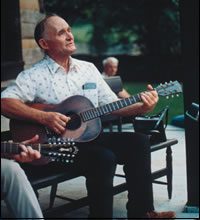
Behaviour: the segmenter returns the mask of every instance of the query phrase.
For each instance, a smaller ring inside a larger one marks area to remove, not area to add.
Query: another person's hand
[[[153,89],[154,88],[150,85],[147,85],[147,91],[145,92],[143,92],[139,95],[141,95],[141,98],[143,102],[143,104],[142,108],[144,112],[149,112],[153,110],[157,103],[159,99],[157,91]]]
[[[28,140],[24,141],[20,144],[20,146],[22,150],[23,151],[19,154],[13,156],[13,160],[14,159],[19,162],[31,162],[35,160],[40,158],[41,156],[40,152],[36,150],[34,150],[29,146],[27,145],[30,144],[36,143],[36,142],[39,138],[38,134],[37,136],[36,134],[34,137]]]

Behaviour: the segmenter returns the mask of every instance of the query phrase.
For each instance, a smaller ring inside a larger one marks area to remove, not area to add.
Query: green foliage
[[[85,24],[81,23],[83,24],[78,23],[78,24],[75,23],[72,27],[72,31],[75,38],[75,41],[79,43],[90,43],[92,38],[93,28],[94,27],[90,24]]]
[[[63,0],[44,0],[46,12],[54,12],[64,17],[74,28],[76,24],[79,28],[81,24],[87,24],[86,29],[90,23],[93,27],[88,32],[90,36],[86,36],[90,43],[96,47],[97,52],[103,52],[106,48],[117,45],[131,45],[136,43],[142,47],[144,54],[151,54],[155,55],[166,54],[180,53],[180,38],[179,15],[179,0],[114,0],[116,1],[108,0]],[[80,30],[81,34],[84,30]],[[82,41],[84,37],[79,40]]]
[[[184,114],[184,107],[183,98],[183,94],[180,94],[179,97],[177,97],[166,99],[165,97],[161,97],[160,96],[159,101],[156,107],[152,113],[149,114],[152,115],[161,111],[165,106],[169,106],[169,124],[170,124],[173,117],[182,114]],[[142,82],[142,83],[124,82],[124,87],[129,93],[133,95],[141,92],[146,90],[146,85],[149,83]],[[153,87],[155,87],[158,85],[156,84],[152,84]]]

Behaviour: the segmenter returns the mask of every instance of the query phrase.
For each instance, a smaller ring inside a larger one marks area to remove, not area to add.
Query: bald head
[[[36,25],[35,32],[35,39],[37,43],[47,54],[56,56],[71,55],[76,49],[74,42],[74,38],[69,25],[64,19],[57,15],[53,14],[47,16],[43,19]]]

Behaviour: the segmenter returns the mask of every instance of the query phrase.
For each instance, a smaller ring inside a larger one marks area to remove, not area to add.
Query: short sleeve
[[[11,98],[18,99],[24,102],[31,102],[34,100],[36,92],[36,80],[32,79],[31,76],[30,72],[26,71],[22,71],[24,72],[21,72],[13,83],[4,90],[1,94],[1,98]]]

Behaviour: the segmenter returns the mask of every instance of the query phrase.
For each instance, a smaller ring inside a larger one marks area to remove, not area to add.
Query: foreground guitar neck
[[[1,143],[1,153],[15,154],[19,154],[22,150],[20,146],[20,143],[3,142],[1,142]],[[29,144],[29,146],[30,146],[34,149],[39,151],[41,150],[40,145],[41,144],[35,144],[33,145]]]

